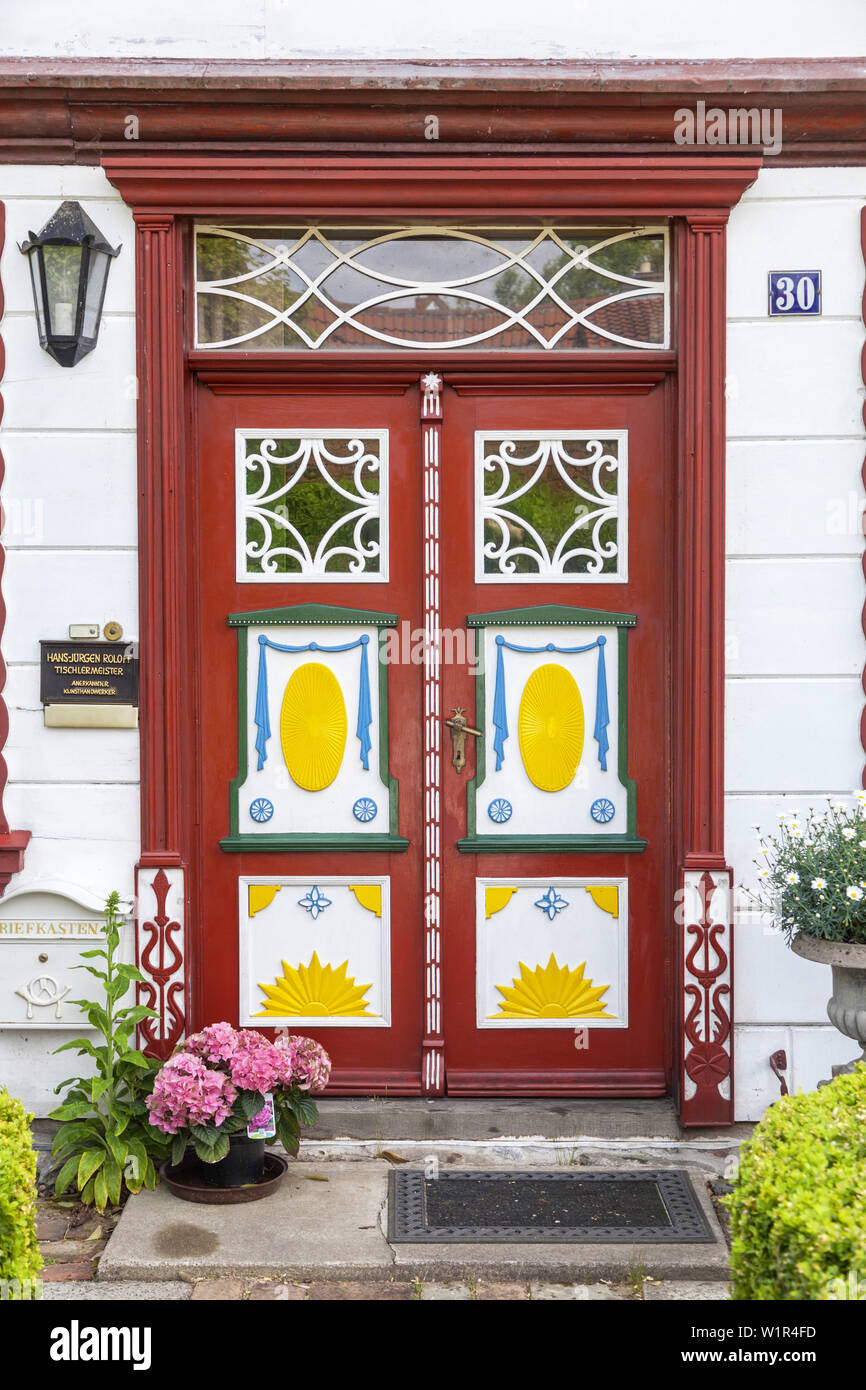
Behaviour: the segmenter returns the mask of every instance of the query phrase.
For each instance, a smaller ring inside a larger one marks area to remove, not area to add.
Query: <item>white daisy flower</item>
[[[789,884],[798,884],[800,881],[799,874],[793,871],[786,874],[786,882]]]
[[[821,877],[816,877],[811,882],[811,888],[817,890],[825,888],[827,885],[826,880]]]
[[[861,900],[863,898],[864,894],[862,889],[856,886],[849,886],[846,891],[847,897],[852,900],[857,901]]]
[[[852,828],[848,827],[843,827],[842,832],[843,837],[848,841],[853,840],[855,836],[855,832]]]

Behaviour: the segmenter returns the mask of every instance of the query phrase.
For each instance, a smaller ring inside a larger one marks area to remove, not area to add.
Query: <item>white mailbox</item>
[[[87,903],[59,891],[24,891],[0,901],[0,1029],[63,1030],[89,1029],[88,1020],[72,1000],[80,998],[100,998],[100,982],[74,966],[81,964],[81,951],[104,946],[104,919],[96,897]],[[100,966],[100,961],[88,962]]]

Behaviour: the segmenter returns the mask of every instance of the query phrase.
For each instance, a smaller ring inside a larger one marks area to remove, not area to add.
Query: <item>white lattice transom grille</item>
[[[566,229],[546,225],[527,230],[413,226],[386,229],[198,227],[196,237],[197,346],[202,348],[321,349],[359,348],[452,349],[488,346],[492,349],[659,349],[669,345],[668,238],[665,226]]]

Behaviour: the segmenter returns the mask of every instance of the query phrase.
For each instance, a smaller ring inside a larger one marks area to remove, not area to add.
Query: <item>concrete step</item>
[[[145,1281],[277,1279],[302,1284],[320,1281],[485,1281],[560,1284],[632,1283],[647,1278],[669,1281],[726,1281],[728,1272],[726,1245],[706,1190],[706,1173],[695,1169],[691,1178],[714,1238],[712,1243],[691,1245],[511,1244],[391,1244],[387,1238],[388,1161],[295,1162],[276,1192],[262,1201],[228,1206],[199,1205],[180,1200],[164,1186],[130,1198],[99,1264],[98,1280]]]

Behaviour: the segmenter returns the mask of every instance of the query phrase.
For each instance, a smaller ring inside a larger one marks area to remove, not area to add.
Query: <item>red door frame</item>
[[[677,348],[674,353],[562,355],[540,364],[537,355],[510,355],[503,374],[544,371],[568,388],[664,368],[677,374],[676,549],[675,612],[679,641],[674,665],[673,848],[682,891],[671,905],[669,976],[673,1004],[671,1086],[685,1124],[730,1123],[733,1105],[732,924],[725,902],[732,881],[724,851],[724,497],[725,227],[730,210],[759,172],[759,157],[726,153],[636,158],[390,157],[234,157],[202,161],[199,154],[118,156],[102,161],[107,175],[133,210],[137,231],[137,288],[140,625],[141,653],[141,857],[138,868],[138,952],[148,983],[141,991],[146,1002],[174,1004],[148,1040],[153,1051],[165,1056],[182,1034],[186,1012],[194,1013],[199,950],[180,960],[185,911],[196,941],[195,896],[187,870],[198,817],[185,789],[196,784],[189,765],[195,719],[191,658],[197,613],[185,594],[184,576],[194,542],[186,464],[194,435],[192,373],[217,388],[244,390],[243,381],[315,390],[325,366],[310,355],[187,353],[184,338],[184,225],[190,214],[215,218],[308,217],[499,219],[665,217],[678,219]],[[348,381],[379,390],[430,367],[429,354],[383,355],[341,354]],[[448,371],[493,372],[503,364],[462,355]],[[176,911],[166,906],[171,887]]]

